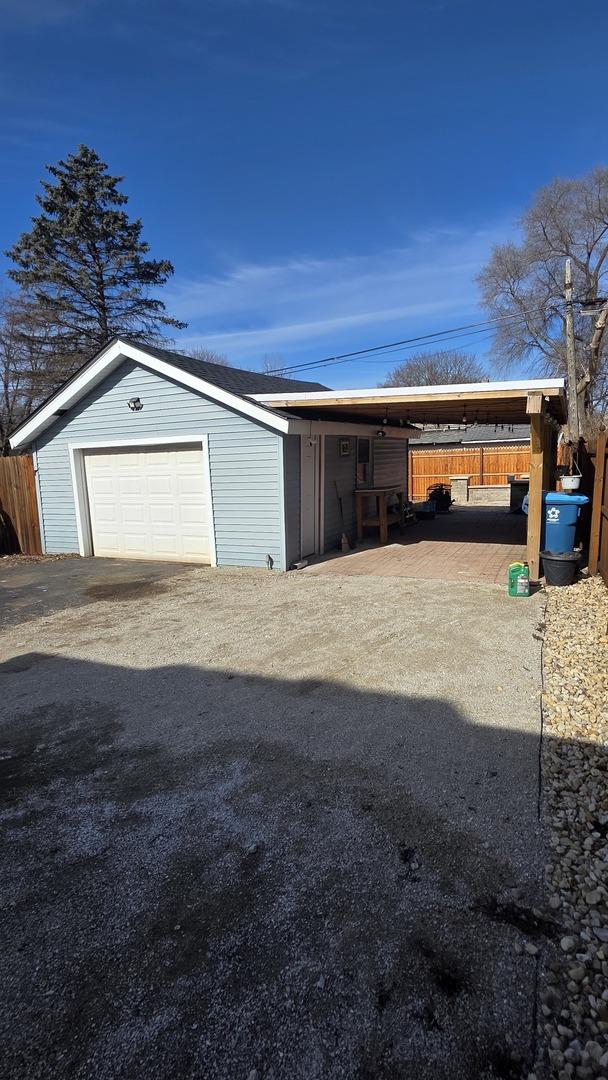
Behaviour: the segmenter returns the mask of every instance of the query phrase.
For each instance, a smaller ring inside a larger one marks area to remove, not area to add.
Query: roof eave
[[[223,405],[283,434],[287,434],[294,429],[294,421],[290,418],[278,415],[274,409],[226,390],[170,364],[119,338],[115,338],[89,361],[10,435],[11,449],[18,449],[30,445],[42,432],[59,418],[59,412],[67,411],[126,360],[130,359]]]

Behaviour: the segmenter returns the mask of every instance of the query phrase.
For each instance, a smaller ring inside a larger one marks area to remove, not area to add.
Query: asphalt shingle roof
[[[473,443],[484,444],[500,443],[507,444],[515,441],[528,440],[530,436],[530,429],[528,424],[501,425],[487,424],[471,424],[467,428],[457,429],[429,430],[422,432],[420,436],[413,439],[411,444],[412,448],[419,446],[439,446],[460,445]]]
[[[161,348],[139,345],[142,350],[188,373],[205,380],[225,390],[241,396],[251,394],[287,391],[328,390],[328,387],[316,382],[310,382],[286,378],[209,362]]]

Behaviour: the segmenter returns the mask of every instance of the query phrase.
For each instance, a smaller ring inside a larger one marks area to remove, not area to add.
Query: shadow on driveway
[[[471,724],[448,702],[436,697],[361,691],[328,679],[271,678],[189,665],[143,669],[29,652],[0,666],[1,696],[12,712],[4,725],[0,788],[4,842],[1,868],[5,905],[1,916],[4,1004],[0,1022],[6,1078],[78,1077],[99,1080],[207,1077],[318,1078],[471,1080],[525,1076],[533,1045],[536,958],[514,953],[516,943],[532,943],[548,954],[558,928],[530,912],[540,899],[541,845],[529,785],[538,757],[538,739],[526,732]],[[513,803],[515,818],[500,809]]]

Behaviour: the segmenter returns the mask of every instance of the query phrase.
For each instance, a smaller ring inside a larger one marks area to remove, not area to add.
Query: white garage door
[[[200,444],[175,448],[158,447],[91,451],[85,452],[85,467],[94,554],[102,557],[210,562],[210,518],[207,502],[203,451]]]

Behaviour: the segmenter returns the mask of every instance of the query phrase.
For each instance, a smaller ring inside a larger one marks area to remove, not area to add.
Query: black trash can
[[[546,585],[563,586],[571,585],[575,579],[580,560],[580,553],[576,551],[561,553],[542,551],[541,556]]]

